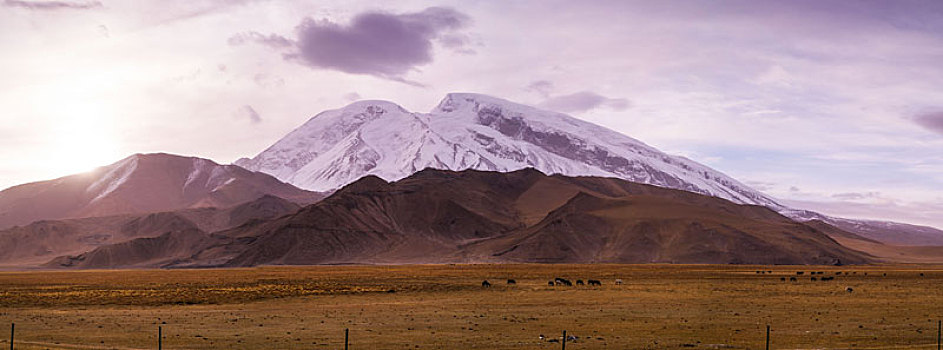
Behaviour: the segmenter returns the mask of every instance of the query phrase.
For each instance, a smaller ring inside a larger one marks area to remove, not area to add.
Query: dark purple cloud
[[[917,124],[927,129],[938,133],[943,134],[943,111],[936,111],[938,112],[933,112],[916,115],[913,119]]]
[[[91,9],[104,7],[100,1],[83,1],[79,2],[63,1],[37,1],[15,0],[5,0],[2,5],[9,7],[16,7],[34,10],[47,10],[70,9]]]
[[[367,74],[402,81],[402,75],[419,66],[433,62],[433,44],[437,43],[443,47],[459,52],[468,53],[469,38],[457,32],[471,22],[468,16],[450,8],[430,7],[420,12],[399,14],[380,12],[365,12],[354,17],[348,25],[338,24],[325,19],[317,20],[306,18],[296,28],[297,39],[290,39],[277,35],[264,35],[252,32],[239,34],[229,39],[229,44],[238,45],[247,42],[257,42],[278,49],[286,49],[285,58],[310,67],[336,70],[356,74]]]
[[[542,107],[551,110],[568,113],[574,113],[583,112],[601,107],[606,107],[613,110],[620,111],[624,110],[630,107],[630,102],[624,98],[610,98],[591,91],[583,91],[567,95],[562,95],[549,98],[539,105]]]

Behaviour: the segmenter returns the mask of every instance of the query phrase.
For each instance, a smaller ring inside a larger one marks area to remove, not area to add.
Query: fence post
[[[766,328],[766,350],[769,350],[770,346],[770,325],[767,325]]]
[[[344,349],[347,350],[348,350],[349,344],[349,328],[345,328],[345,336]]]
[[[567,336],[566,334],[566,330],[563,330],[562,348],[564,350],[565,350],[566,346]]]
[[[943,333],[943,320],[938,320],[938,350],[941,350],[941,333]]]
[[[160,325],[158,328],[158,350],[162,350],[162,328]]]
[[[15,323],[11,323],[11,327],[10,344],[10,350],[13,350],[14,348],[14,341],[15,327]]]

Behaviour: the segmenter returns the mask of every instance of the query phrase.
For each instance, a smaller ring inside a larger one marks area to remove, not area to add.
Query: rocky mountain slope
[[[171,233],[177,234],[182,232],[192,236],[194,232],[204,235],[209,233],[228,229],[249,223],[273,219],[296,212],[301,206],[273,196],[266,195],[255,200],[227,208],[203,208],[185,209],[172,212],[162,212],[139,215],[131,214],[102,217],[39,221],[26,225],[0,230],[0,266],[16,266],[25,267],[43,265],[57,256],[80,255],[100,247],[122,243],[139,238],[152,238]],[[126,266],[109,260],[108,264],[96,265],[104,267]],[[85,266],[97,266],[90,263],[74,264]]]
[[[585,263],[720,263],[803,264],[862,263],[876,261],[870,256],[841,246],[819,229],[793,221],[763,206],[738,204],[714,197],[609,178],[548,176],[530,168],[507,173],[467,170],[460,172],[427,169],[392,184],[370,175],[347,186],[322,201],[278,219],[254,222],[208,235],[185,233],[133,240],[117,245],[103,246],[81,257],[58,258],[53,265],[89,267],[83,261],[122,261],[125,266],[153,265],[164,267],[208,267],[283,264],[362,264],[520,262]]]
[[[249,171],[234,165],[221,165],[206,159],[165,154],[136,154],[113,164],[98,168],[88,173],[72,175],[53,180],[30,183],[9,188],[0,192],[0,230],[17,225],[25,225],[38,220],[110,216],[122,214],[147,213],[204,207],[228,207],[254,200],[264,195],[272,195],[294,202],[308,204],[323,198],[322,194],[303,190],[281,182],[266,174]]]

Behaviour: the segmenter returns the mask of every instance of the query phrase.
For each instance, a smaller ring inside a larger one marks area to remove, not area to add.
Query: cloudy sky
[[[479,92],[560,111],[620,131],[670,153],[683,155],[720,170],[792,205],[850,217],[888,219],[943,227],[943,2],[939,1],[467,1],[264,1],[182,0],[170,1],[0,0],[0,188],[88,170],[138,152],[165,152],[206,157],[224,163],[254,155],[315,114],[360,99],[388,99],[414,111],[428,111],[448,92]]]

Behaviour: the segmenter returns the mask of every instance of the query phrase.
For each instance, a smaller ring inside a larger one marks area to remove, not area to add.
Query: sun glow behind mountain
[[[53,173],[65,174],[88,171],[123,157],[119,148],[119,138],[115,129],[115,113],[110,109],[111,102],[94,93],[97,85],[107,84],[106,80],[91,79],[73,81],[67,87],[59,86],[51,88],[58,100],[52,100],[47,103],[54,104],[53,114],[49,119],[58,121],[49,128],[46,151],[54,161],[49,167]]]

